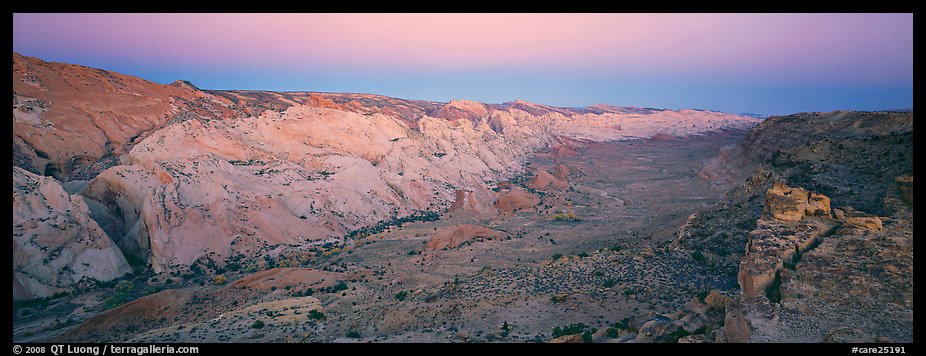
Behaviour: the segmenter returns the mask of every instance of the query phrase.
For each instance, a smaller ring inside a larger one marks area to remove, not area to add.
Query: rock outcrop
[[[454,203],[450,206],[449,211],[460,211],[466,213],[470,213],[485,216],[493,215],[498,213],[498,209],[493,206],[497,198],[497,193],[487,189],[470,190],[458,189],[455,193],[455,198]]]
[[[518,210],[525,209],[530,209],[536,207],[540,202],[540,198],[524,189],[519,187],[515,187],[503,195],[496,201],[495,206],[503,213],[511,213]]]
[[[830,206],[830,199],[824,195],[807,191],[801,188],[791,188],[779,182],[775,182],[772,186],[766,193],[766,210],[774,219],[786,221],[800,221],[806,216],[823,216],[828,217],[831,215]]]
[[[568,188],[568,183],[558,178],[544,170],[540,170],[531,181],[526,184],[529,188],[541,190],[551,187],[559,189],[563,189]]]
[[[228,288],[242,288],[268,292],[279,289],[289,289],[304,290],[311,288],[316,290],[333,286],[339,281],[348,280],[358,278],[358,274],[352,274],[324,271],[310,268],[290,267],[285,268],[275,268],[254,273],[232,283]]]
[[[132,271],[123,254],[90,216],[88,207],[81,196],[68,194],[54,178],[38,176],[18,167],[13,168],[13,300],[17,300],[51,296],[57,292],[67,292],[83,281],[108,281]]]
[[[437,250],[445,248],[456,248],[463,244],[479,239],[494,239],[502,236],[502,233],[485,227],[468,224],[464,224],[442,228],[427,242],[426,250]]]
[[[74,329],[70,330],[57,339],[60,341],[75,342],[89,337],[111,341],[118,340],[113,337],[129,330],[143,329],[148,325],[157,323],[161,320],[173,320],[184,313],[194,295],[190,289],[170,289],[145,296],[133,301],[106,311],[95,316],[85,321]]]
[[[805,222],[803,217],[830,216],[829,199],[825,196],[798,188],[793,188],[776,181],[766,193],[765,215],[772,218],[768,220],[762,219],[757,222],[757,228],[749,233],[745,254],[741,261],[738,276],[738,281],[744,298],[754,298],[764,295],[767,289],[771,286],[786,263],[790,263],[795,260],[796,256],[804,252],[817,243],[836,226],[831,219],[809,218]]]
[[[728,191],[722,203],[691,215],[671,246],[674,250],[701,250],[718,273],[735,273],[740,290],[736,302],[741,312],[729,313],[723,332],[716,341],[735,342],[815,342],[834,341],[912,340],[912,307],[906,303],[912,293],[912,196],[912,188],[912,168],[912,112],[833,112],[800,114],[770,118],[751,130],[744,141],[723,151],[717,159],[706,164],[701,176],[718,182],[720,187],[738,180],[737,172],[752,172],[745,181]],[[792,182],[794,188],[777,182]]]

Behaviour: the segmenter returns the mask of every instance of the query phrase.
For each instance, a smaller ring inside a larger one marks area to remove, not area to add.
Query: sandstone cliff
[[[121,252],[91,217],[87,205],[81,196],[67,194],[55,179],[35,175],[18,167],[13,168],[13,300],[27,299],[50,296],[58,292],[68,292],[80,282],[108,281],[132,271]]]
[[[524,172],[523,161],[533,152],[546,147],[569,147],[564,143],[648,138],[658,133],[679,136],[756,125],[756,119],[708,111],[632,110],[603,106],[593,110],[557,108],[522,101],[500,104],[483,104],[459,99],[446,103],[398,99],[368,94],[202,90],[183,80],[165,86],[120,74],[79,66],[47,62],[14,54],[14,165],[66,181],[86,198],[91,215],[124,253],[149,262],[157,272],[201,260],[221,261],[236,254],[251,257],[277,245],[301,246],[344,240],[360,230],[425,211],[436,212],[450,207],[479,215],[536,206],[535,198],[516,192],[499,197],[490,190],[494,184]],[[542,182],[562,186],[561,180],[546,173]],[[568,172],[558,168],[557,174],[564,177]]]

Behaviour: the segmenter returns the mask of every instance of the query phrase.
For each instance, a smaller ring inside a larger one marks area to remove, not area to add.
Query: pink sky
[[[872,85],[897,84],[912,85],[912,14],[14,14],[14,50],[47,59],[96,64],[109,63],[120,68],[143,68],[143,72],[197,69],[256,72],[263,70],[336,73],[424,73],[441,74],[470,71],[505,73],[513,71],[593,76],[631,75],[726,81],[765,81],[770,84],[842,83]]]
[[[884,15],[754,14],[749,15],[703,14],[81,14],[18,15],[14,17],[14,43],[44,38],[45,45],[135,60],[167,60],[187,64],[210,64],[230,67],[260,65],[353,67],[358,68],[450,70],[517,67],[559,69],[576,67],[594,71],[614,69],[677,71],[741,71],[764,70],[796,66],[808,68],[844,65],[850,56],[853,64],[862,65],[887,60],[909,68],[912,64],[912,23],[910,15]],[[891,70],[871,74],[897,76]],[[869,50],[872,45],[884,48],[880,53]],[[906,34],[898,39],[894,33]],[[894,55],[885,59],[881,54]]]

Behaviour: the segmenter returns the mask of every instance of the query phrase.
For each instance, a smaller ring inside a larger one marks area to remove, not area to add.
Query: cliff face
[[[91,217],[83,197],[67,194],[54,178],[37,176],[18,167],[13,167],[13,299],[17,300],[51,296],[55,293],[68,291],[81,282],[108,281],[132,271],[121,252]]]
[[[46,62],[14,54],[14,164],[28,170],[67,180],[91,180],[82,191],[92,216],[125,253],[149,261],[158,272],[206,258],[220,262],[233,255],[255,256],[277,245],[302,245],[343,239],[359,229],[426,210],[437,211],[453,206],[459,191],[475,193],[458,204],[469,212],[494,214],[492,184],[523,172],[522,162],[533,150],[567,141],[601,141],[652,136],[660,133],[678,136],[755,125],[756,119],[705,111],[639,111],[608,107],[592,110],[563,109],[522,102],[489,105],[462,100],[443,103],[397,99],[368,94],[284,93],[253,91],[204,91],[185,81],[164,85],[86,67]]]

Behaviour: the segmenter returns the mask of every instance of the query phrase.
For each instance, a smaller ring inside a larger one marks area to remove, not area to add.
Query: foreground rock
[[[828,217],[831,215],[830,208],[830,199],[824,195],[808,191],[801,188],[791,188],[779,182],[775,182],[771,188],[766,192],[766,210],[768,214],[775,219],[786,221],[797,221],[801,220],[806,216],[821,216]]]
[[[745,256],[741,259],[738,280],[744,298],[753,298],[763,295],[774,282],[786,264],[795,262],[799,255],[818,243],[835,227],[836,223],[828,218],[815,218],[811,216],[829,216],[829,198],[820,194],[809,192],[801,188],[792,188],[777,181],[766,193],[765,215],[772,219],[760,219],[757,223],[757,228],[749,233]],[[804,216],[810,216],[805,221]]]
[[[13,300],[17,300],[51,296],[57,292],[69,291],[82,282],[109,281],[132,271],[122,253],[90,216],[89,209],[81,196],[67,194],[59,183],[51,178],[38,176],[18,167],[13,168]]]

